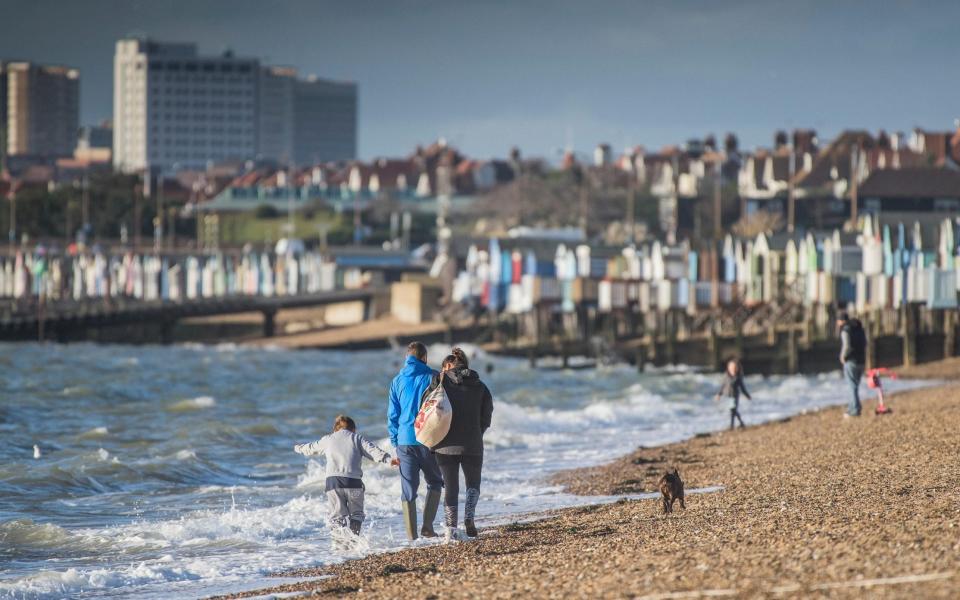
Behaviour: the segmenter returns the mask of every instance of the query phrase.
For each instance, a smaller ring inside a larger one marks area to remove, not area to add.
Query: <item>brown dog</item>
[[[659,486],[662,496],[663,513],[671,513],[673,509],[673,505],[678,499],[681,507],[685,510],[684,493],[684,486],[676,466],[672,470],[668,470],[659,480]]]

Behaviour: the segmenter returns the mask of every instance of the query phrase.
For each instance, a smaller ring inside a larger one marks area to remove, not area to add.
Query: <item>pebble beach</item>
[[[555,480],[577,494],[624,496],[619,502],[548,512],[539,518],[482,530],[478,541],[415,548],[319,568],[288,571],[277,575],[315,579],[236,596],[322,595],[373,598],[501,598],[524,597],[698,598],[703,597],[956,598],[960,591],[960,388],[955,382],[889,396],[893,415],[873,416],[874,402],[866,403],[863,418],[843,419],[841,408],[829,408],[738,431],[709,434],[662,447],[638,449],[606,466],[557,473]],[[669,465],[678,467],[687,488],[721,489],[710,493],[688,494],[686,509],[662,516],[657,499],[635,497],[656,490],[658,478]],[[928,367],[916,375],[950,380],[957,372],[956,360]]]

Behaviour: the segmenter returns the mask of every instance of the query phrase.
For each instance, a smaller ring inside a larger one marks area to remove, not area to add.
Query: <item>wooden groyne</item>
[[[759,305],[750,309],[704,311],[693,316],[682,310],[643,313],[628,309],[607,313],[600,313],[588,307],[567,315],[559,315],[546,306],[524,315],[500,315],[486,331],[486,348],[492,352],[526,358],[535,367],[542,358],[551,357],[568,366],[574,356],[599,361],[626,361],[639,367],[682,364],[718,370],[728,358],[739,358],[748,372],[769,374],[814,373],[839,369],[839,338],[835,321],[837,309],[827,306],[779,306]],[[956,309],[930,309],[912,303],[897,309],[879,309],[860,316],[868,333],[867,368],[918,364],[958,355]]]

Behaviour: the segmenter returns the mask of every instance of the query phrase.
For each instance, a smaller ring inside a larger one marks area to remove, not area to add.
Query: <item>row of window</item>
[[[151,140],[151,145],[156,148],[161,147],[189,147],[187,146],[204,147],[208,146],[217,147],[247,147],[251,145],[249,139],[216,138],[209,140],[194,140],[192,144],[190,140],[181,138],[164,143],[160,140],[155,138]]]
[[[149,69],[152,71],[185,72],[189,73],[193,72],[214,73],[236,73],[247,74],[254,72],[254,65],[251,63],[235,63],[201,62],[188,61],[184,62],[176,61],[168,61],[166,62],[155,60],[149,62]],[[137,69],[142,68],[142,63],[137,63]]]
[[[208,94],[214,96],[222,96],[226,95],[233,96],[244,96],[251,97],[254,95],[251,89],[239,88],[234,89],[213,87],[209,88],[202,87],[194,88],[163,88],[153,87],[150,92],[153,97],[168,95],[172,96],[181,95],[186,95],[203,96]]]
[[[253,135],[253,128],[233,127],[226,128],[220,127],[175,127],[167,126],[162,129],[163,132],[168,134],[173,133],[185,133],[203,134],[210,133],[216,135],[228,134],[231,135]],[[162,130],[158,127],[154,125],[151,129],[153,134],[158,134]]]
[[[200,84],[216,86],[223,85],[235,85],[244,89],[251,89],[250,80],[231,78],[214,77],[208,78],[204,77],[186,78],[182,77],[174,78],[151,78],[150,83],[155,85],[160,84],[191,84],[196,85]]]
[[[230,81],[183,81],[177,83],[203,83],[204,85],[176,88],[168,86],[164,87],[150,87],[150,94],[162,94],[165,92],[168,94],[205,94],[209,89],[211,94],[216,93],[220,93],[231,92],[235,94],[243,94],[247,96],[253,96],[253,89],[248,85],[237,85],[234,89],[229,86],[234,85],[238,82]],[[151,81],[150,83],[155,85],[165,83],[158,81]]]
[[[157,114],[153,115],[151,120],[155,122],[180,122],[191,121],[203,123],[204,122],[222,122],[239,120],[244,121],[251,121],[253,116],[249,113],[222,113],[197,113],[193,114],[185,113],[175,113]]]
[[[201,101],[194,101],[192,104],[188,101],[175,101],[167,100],[162,103],[162,106],[168,109],[175,108],[186,108],[201,109],[208,108],[216,110],[240,110],[244,109],[251,110],[255,107],[252,102],[231,102],[213,101],[209,102]],[[155,109],[161,108],[161,101],[153,100],[150,105]]]
[[[189,161],[205,162],[210,161],[220,161],[235,157],[237,153],[216,152],[218,153],[206,152],[173,152],[164,152],[162,155],[163,159],[171,162],[180,161],[184,162]],[[159,158],[159,153],[155,153],[153,159],[156,160]],[[242,154],[254,154],[251,152],[246,152]]]

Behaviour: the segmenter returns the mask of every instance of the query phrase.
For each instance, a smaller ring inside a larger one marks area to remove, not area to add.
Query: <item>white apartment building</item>
[[[113,159],[115,168],[125,172],[138,172],[149,167],[167,171],[183,168],[204,168],[208,163],[236,159],[252,159],[257,156],[259,63],[254,59],[234,57],[230,52],[218,57],[198,57],[196,44],[155,42],[147,39],[122,39],[117,42],[114,69],[114,118]]]
[[[357,157],[357,87],[355,83],[324,80],[315,76],[299,79],[295,70],[288,67],[265,67],[261,70],[259,128],[259,157],[285,164],[308,165],[331,161],[351,160]]]

